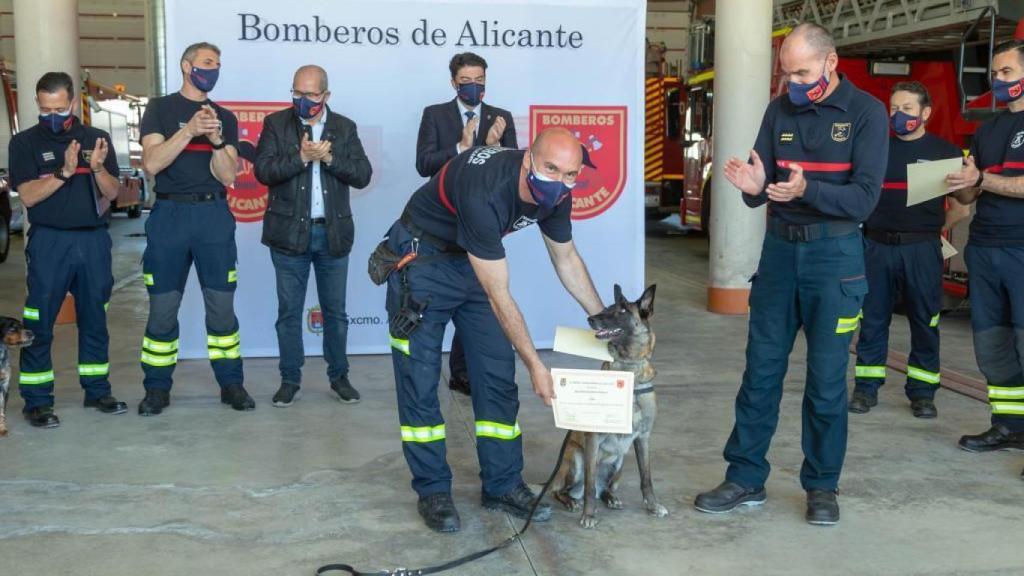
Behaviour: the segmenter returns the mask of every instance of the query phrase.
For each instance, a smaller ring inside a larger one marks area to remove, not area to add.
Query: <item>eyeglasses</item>
[[[322,98],[328,91],[316,92],[304,92],[297,90],[292,89],[292,94],[293,98],[300,98],[304,97],[313,100],[318,100]]]

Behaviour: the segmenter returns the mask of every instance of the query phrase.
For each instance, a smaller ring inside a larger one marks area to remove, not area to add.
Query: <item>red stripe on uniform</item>
[[[1004,162],[1002,165],[1003,169],[1024,169],[1024,161],[1013,161],[1009,162]]]
[[[196,152],[212,152],[213,148],[211,144],[188,144],[184,149],[185,151]]]
[[[819,172],[840,172],[852,170],[852,163],[839,163],[817,162],[798,161],[788,160],[776,160],[777,167],[782,168],[789,169],[792,164],[798,164],[804,171]]]
[[[91,168],[87,167],[79,167],[75,169],[75,174],[90,174],[92,173]]]
[[[908,190],[908,183],[904,181],[884,181],[882,185],[882,189],[891,190]]]
[[[447,162],[442,168],[439,175],[439,197],[443,205],[454,215],[456,214],[456,209],[451,203],[446,193],[444,180],[448,164]]]

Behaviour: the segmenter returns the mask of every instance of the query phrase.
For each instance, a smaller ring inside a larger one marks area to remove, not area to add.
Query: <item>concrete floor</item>
[[[273,409],[268,402],[278,383],[275,360],[246,361],[247,386],[259,403],[255,413],[236,413],[220,404],[207,362],[181,362],[170,408],[162,417],[141,419],[134,411],[143,394],[137,357],[147,298],[137,275],[141,222],[118,219],[113,226],[119,286],[110,309],[115,394],[130,403],[130,414],[112,417],[83,409],[74,373],[74,327],[59,327],[56,346],[57,410],[64,424],[57,430],[34,430],[18,417],[21,399],[12,398],[12,433],[0,442],[0,574],[151,575],[309,575],[321,564],[343,560],[368,570],[433,564],[504,539],[513,527],[508,517],[479,508],[470,402],[444,392],[442,404],[449,426],[448,443],[463,531],[440,537],[421,527],[400,446],[389,358],[353,357],[351,380],[363,392],[363,403],[343,406],[329,395],[320,358],[307,361],[305,396],[291,409]],[[938,421],[913,420],[895,375],[883,390],[879,408],[851,419],[850,446],[841,490],[842,522],[834,528],[814,528],[803,522],[804,495],[798,484],[800,399],[805,369],[803,343],[798,340],[783,401],[781,425],[770,456],[774,465],[766,506],[717,517],[692,510],[694,495],[719,483],[725,469],[720,452],[733,422],[732,403],[743,368],[746,318],[715,316],[704,311],[707,240],[677,235],[664,225],[648,234],[648,280],[659,283],[657,314],[660,417],[654,433],[655,486],[671,517],[653,520],[642,512],[637,476],[631,465],[624,475],[624,511],[600,511],[601,526],[590,532],[577,527],[577,515],[557,509],[551,523],[536,525],[521,543],[451,574],[511,575],[670,574],[707,575],[1018,575],[1024,573],[1020,533],[1024,507],[1023,456],[1013,453],[969,454],[954,447],[958,435],[988,428],[987,405],[947,391],[940,392]],[[527,480],[539,484],[548,474],[562,436],[520,372]],[[944,361],[961,371],[976,373],[966,317],[944,320]],[[21,315],[23,258],[16,243],[10,262],[0,266],[0,314]],[[550,365],[593,367],[595,362],[545,353]],[[893,348],[906,350],[905,322],[895,323]]]

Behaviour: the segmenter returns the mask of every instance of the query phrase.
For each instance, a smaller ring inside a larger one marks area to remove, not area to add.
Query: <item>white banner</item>
[[[620,283],[628,296],[640,297],[644,276],[643,163],[645,2],[641,0],[518,1],[358,0],[217,0],[166,0],[167,85],[171,90],[180,85],[179,57],[188,44],[209,41],[222,49],[222,72],[211,97],[237,111],[242,139],[254,142],[264,114],[290,104],[291,80],[296,67],[314,62],[329,72],[332,109],[354,120],[373,167],[371,186],[351,194],[357,236],[350,256],[347,307],[350,318],[348,352],[355,354],[388,352],[385,288],[373,286],[366,274],[366,259],[423,180],[415,171],[415,146],[423,107],[455,98],[447,65],[454,53],[472,51],[488,60],[486,102],[512,112],[521,148],[540,127],[558,125],[572,129],[589,149],[598,170],[586,170],[574,193],[574,239],[604,299],[610,301],[613,283]],[[268,249],[260,243],[265,189],[254,184],[248,162],[242,162],[240,179],[228,198],[239,222],[236,236],[239,256],[236,304],[244,356],[277,356],[275,279]],[[561,286],[551,266],[538,229],[533,227],[505,238],[511,272],[511,288],[539,348],[551,348],[555,325],[584,326],[586,315]],[[193,271],[181,305],[181,358],[206,356],[203,300]],[[304,346],[310,356],[322,353],[322,322],[311,276],[304,322]]]

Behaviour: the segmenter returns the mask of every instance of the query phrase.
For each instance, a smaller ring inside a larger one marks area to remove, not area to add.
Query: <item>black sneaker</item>
[[[255,409],[255,402],[241,384],[225,386],[221,390],[221,402],[230,405],[235,411],[250,411]]]
[[[724,481],[713,490],[699,494],[695,500],[694,507],[699,511],[707,513],[723,513],[728,512],[741,505],[750,506],[762,505],[766,500],[766,491],[763,486],[756,488],[747,488],[729,481]]]
[[[497,497],[489,495],[485,492],[482,493],[482,506],[487,509],[504,511],[520,519],[527,519],[537,497],[525,483],[520,483],[517,487],[504,495]],[[543,522],[549,520],[551,516],[551,507],[545,503],[539,503],[533,513],[533,522]]]
[[[1001,424],[994,424],[989,430],[977,435],[965,435],[961,437],[958,444],[961,449],[971,452],[983,452],[1012,449],[1024,450],[1024,433],[1011,431]]]
[[[876,406],[878,402],[877,396],[861,391],[856,391],[855,389],[848,403],[848,411],[852,413],[857,413],[859,414],[868,413],[872,407]]]
[[[427,526],[432,530],[443,533],[456,532],[460,530],[460,519],[451,497],[449,493],[438,493],[420,497],[417,506],[418,511]]]
[[[118,400],[110,394],[96,399],[91,400],[87,399],[83,401],[83,406],[89,408],[96,408],[101,412],[108,414],[122,414],[127,412],[127,404]]]
[[[928,398],[916,398],[911,401],[911,409],[914,417],[925,419],[933,419],[937,417],[937,409],[932,399]]]
[[[807,493],[807,505],[806,518],[807,522],[813,525],[821,525],[825,526],[837,524],[840,516],[839,507],[837,500],[837,494],[833,491],[817,490],[809,490]]]
[[[272,398],[272,405],[276,407],[286,407],[290,405],[302,395],[299,393],[300,387],[296,385],[287,383],[282,383],[279,389]]]
[[[331,382],[330,386],[332,390],[336,392],[341,402],[353,404],[360,402],[360,394],[349,382],[348,378],[344,376]]]
[[[29,410],[24,413],[26,419],[33,427],[44,428],[54,428],[59,427],[60,423],[59,419],[53,410],[53,406],[41,406]]]
[[[151,416],[158,415],[170,404],[169,395],[169,391],[163,390],[146,390],[145,396],[138,406],[138,414],[142,416]]]

